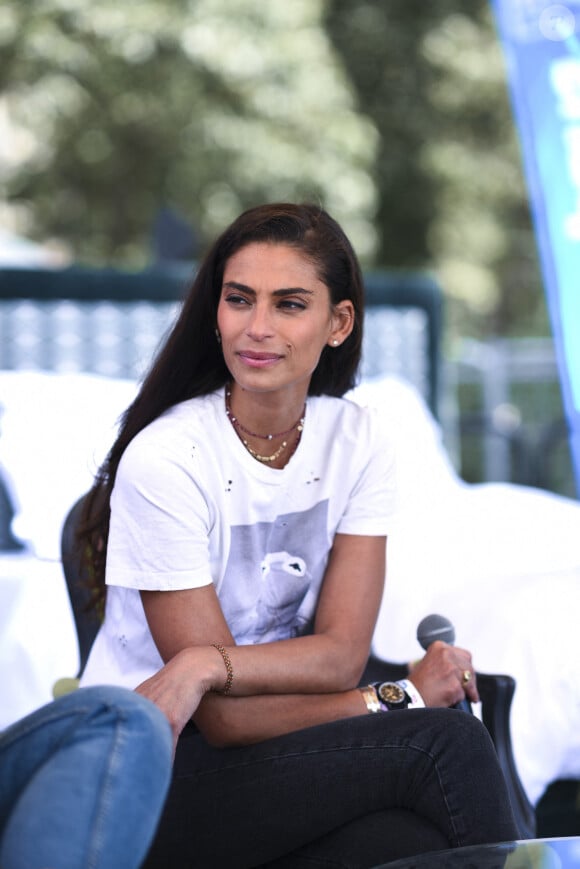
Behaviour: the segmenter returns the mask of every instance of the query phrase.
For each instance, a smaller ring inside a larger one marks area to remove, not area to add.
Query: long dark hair
[[[104,578],[110,511],[110,498],[120,460],[127,446],[139,432],[173,405],[190,398],[207,394],[223,386],[229,377],[215,330],[225,264],[232,255],[251,242],[277,243],[291,246],[299,250],[314,264],[319,278],[329,289],[331,305],[350,299],[354,308],[354,326],[348,338],[337,348],[324,348],[309,385],[309,394],[340,396],[354,386],[361,354],[364,305],[362,276],[356,256],[347,237],[337,222],[319,206],[275,203],[249,209],[238,217],[213,244],[202,262],[184,302],[179,317],[154,361],[134,401],[124,413],[117,438],[96,477],[95,482],[85,501],[79,535],[95,588],[95,598],[103,602],[105,589]]]

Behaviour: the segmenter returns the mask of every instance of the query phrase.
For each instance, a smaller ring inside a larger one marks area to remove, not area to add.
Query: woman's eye
[[[301,300],[285,299],[279,302],[279,307],[287,310],[305,310],[306,306]]]
[[[243,296],[236,294],[231,294],[225,297],[226,302],[235,306],[241,306],[249,303]]]

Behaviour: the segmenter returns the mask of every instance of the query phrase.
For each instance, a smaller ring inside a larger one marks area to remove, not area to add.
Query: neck
[[[273,415],[252,415],[248,412],[247,416],[240,419],[232,403],[233,391],[227,384],[225,398],[225,407],[226,413],[236,433],[249,453],[259,462],[273,468],[281,469],[287,464],[299,444],[305,420],[306,402],[298,415],[294,415],[291,422],[287,421],[289,417],[288,408],[284,408],[284,418],[281,414]],[[249,404],[244,406],[248,410]],[[286,427],[280,429],[281,424]]]
[[[243,389],[234,383],[226,384],[227,406],[243,429],[253,433],[255,437],[263,437],[273,441],[277,437],[289,433],[304,415],[306,402],[306,390],[297,390],[290,394],[290,390],[284,394],[269,392],[253,392]]]

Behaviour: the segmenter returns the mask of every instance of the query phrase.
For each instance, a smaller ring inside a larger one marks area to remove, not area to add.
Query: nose
[[[246,334],[253,340],[260,341],[273,335],[273,329],[270,312],[268,306],[257,303],[252,306],[246,325]]]

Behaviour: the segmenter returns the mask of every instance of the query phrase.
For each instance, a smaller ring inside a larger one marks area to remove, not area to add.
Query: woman
[[[385,580],[386,535],[394,512],[394,460],[370,413],[339,397],[353,385],[361,353],[363,294],[360,270],[350,243],[337,223],[318,207],[280,204],[254,208],[241,215],[216,241],[201,266],[179,318],[132,407],[93,491],[86,526],[100,580],[106,551],[107,613],[87,666],[84,684],[110,680],[134,688],[157,704],[169,718],[177,742],[173,783],[148,866],[195,867],[305,866],[320,858],[328,865],[366,867],[413,852],[516,837],[505,789],[489,738],[479,722],[454,710],[406,707],[447,706],[478,695],[469,652],[436,642],[413,670],[413,682],[359,688]]]

